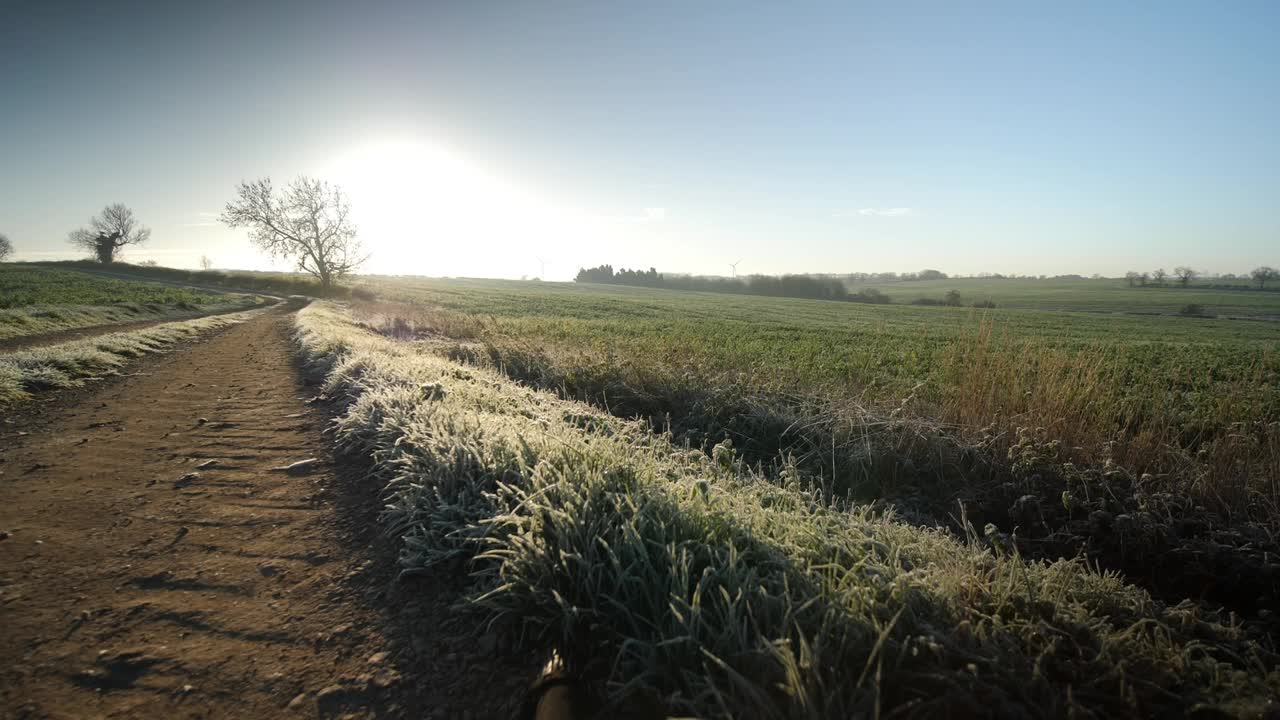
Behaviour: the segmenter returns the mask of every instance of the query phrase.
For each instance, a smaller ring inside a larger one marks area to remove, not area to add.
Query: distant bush
[[[924,306],[942,306],[959,307],[963,304],[959,291],[953,289],[948,291],[943,298],[929,298],[925,297],[913,299],[910,304]]]
[[[902,280],[906,281],[919,280],[945,280],[949,277],[946,273],[932,269],[927,269],[914,273],[905,273],[900,276]]]
[[[1205,308],[1199,304],[1192,303],[1185,305],[1179,310],[1179,314],[1185,316],[1205,316]]]
[[[845,299],[850,302],[874,304],[887,304],[891,303],[891,298],[875,288],[869,288],[859,292],[848,295]]]
[[[357,288],[352,288],[350,294],[353,299],[365,301],[375,301],[378,297],[374,291],[364,287],[355,287]]]
[[[996,308],[996,303],[988,298],[983,300],[973,302],[971,307],[978,308]]]
[[[806,275],[784,275],[780,276],[752,275],[747,280],[748,294],[781,297],[841,300],[846,299],[848,293],[841,280],[817,278]]]

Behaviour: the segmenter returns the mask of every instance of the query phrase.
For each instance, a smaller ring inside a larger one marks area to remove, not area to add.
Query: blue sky
[[[75,256],[64,237],[108,202],[126,202],[153,228],[153,240],[127,257],[193,267],[202,253],[221,266],[268,267],[239,232],[218,226],[214,219],[241,179],[317,174],[349,188],[374,272],[516,277],[537,274],[542,256],[550,278],[566,278],[580,265],[602,263],[701,273],[728,273],[726,263],[743,257],[739,272],[853,272],[937,268],[956,273],[1105,273],[1188,264],[1209,272],[1241,272],[1280,260],[1280,4],[1272,3],[996,3],[262,3],[110,3],[8,2],[0,12],[0,226],[27,259]]]

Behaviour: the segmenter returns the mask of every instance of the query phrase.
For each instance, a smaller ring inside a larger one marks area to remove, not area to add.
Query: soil
[[[483,718],[512,716],[544,658],[515,656],[459,605],[464,579],[456,572],[399,580],[395,564],[397,544],[379,532],[377,487],[362,461],[333,457],[323,432],[329,418],[294,361],[289,334],[294,306],[281,305],[248,322],[215,332],[173,351],[139,360],[126,376],[0,414],[0,677],[0,718],[394,717]],[[300,473],[275,470],[310,457],[317,460]]]

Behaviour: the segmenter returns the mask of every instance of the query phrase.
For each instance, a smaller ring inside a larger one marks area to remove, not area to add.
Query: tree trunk
[[[98,261],[104,265],[108,265],[112,263],[114,259],[114,254],[120,246],[125,243],[121,242],[122,233],[118,231],[108,235],[101,232],[95,240],[96,245],[95,249]]]

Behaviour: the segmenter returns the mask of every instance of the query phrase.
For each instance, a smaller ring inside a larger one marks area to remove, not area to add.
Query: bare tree
[[[279,193],[275,191],[269,178],[238,185],[236,199],[226,205],[220,220],[232,228],[248,228],[250,240],[261,249],[278,258],[287,258],[296,262],[298,269],[317,277],[325,288],[360,265],[368,256],[361,256],[355,228],[349,219],[349,204],[339,188],[320,180],[303,176],[298,178]]]
[[[1174,271],[1175,276],[1178,278],[1179,282],[1184,288],[1189,286],[1190,281],[1194,279],[1199,273],[1195,270],[1186,266],[1177,266]]]
[[[119,250],[124,246],[144,243],[149,239],[151,231],[138,223],[132,210],[123,204],[115,203],[105,207],[102,212],[90,219],[89,226],[71,232],[68,239],[72,244],[89,250],[100,263],[109,264],[116,260]]]
[[[12,243],[8,237],[2,233],[0,233],[0,262],[5,261],[13,252],[13,247]]]
[[[1267,266],[1261,266],[1251,271],[1250,275],[1252,279],[1256,281],[1260,289],[1265,288],[1266,282],[1273,280],[1280,279],[1280,270]]]
[[[1162,267],[1152,272],[1151,276],[1155,283],[1162,285],[1167,277],[1167,272]]]
[[[1129,271],[1125,273],[1125,278],[1130,288],[1137,286],[1138,283],[1141,276],[1138,272],[1133,271]]]
[[[207,271],[211,270],[213,266],[213,261],[206,255],[202,255],[199,260],[199,264],[202,270]]]
[[[1150,278],[1150,274],[1146,272],[1141,272],[1138,278],[1139,286],[1144,287],[1146,286]]]

